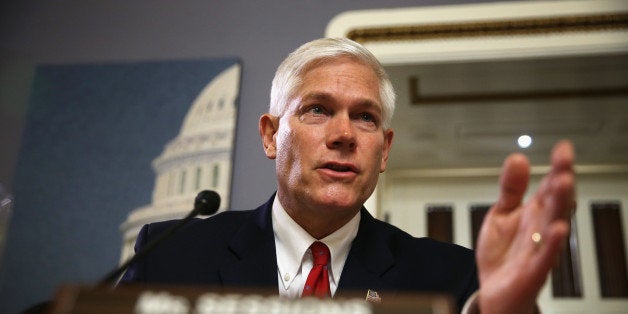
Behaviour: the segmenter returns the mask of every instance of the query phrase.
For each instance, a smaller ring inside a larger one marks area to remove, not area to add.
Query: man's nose
[[[327,129],[327,144],[329,148],[342,149],[348,149],[353,150],[356,146],[356,132],[355,128],[349,116],[339,115],[332,118],[329,122]]]

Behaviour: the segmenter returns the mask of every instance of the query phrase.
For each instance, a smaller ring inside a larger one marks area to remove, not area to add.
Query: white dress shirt
[[[277,258],[278,270],[278,284],[280,296],[295,298],[300,297],[307,277],[313,266],[313,258],[309,246],[316,241],[320,241],[327,245],[330,251],[331,259],[331,266],[329,273],[330,290],[333,297],[336,292],[342,271],[352,243],[357,234],[360,218],[359,212],[345,225],[325,238],[318,240],[311,236],[288,215],[276,195],[272,209],[272,220]]]

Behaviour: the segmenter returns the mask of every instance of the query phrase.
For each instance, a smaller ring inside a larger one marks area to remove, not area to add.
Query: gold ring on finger
[[[537,248],[541,246],[542,242],[542,237],[540,233],[538,232],[534,232],[531,237],[532,240],[537,247]]]

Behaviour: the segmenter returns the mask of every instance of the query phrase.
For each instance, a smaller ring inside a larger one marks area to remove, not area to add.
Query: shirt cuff
[[[478,302],[479,291],[476,290],[467,300],[465,303],[461,312],[461,314],[480,314],[479,301]],[[541,313],[540,309],[537,303],[535,306],[534,313],[538,314],[542,314]]]
[[[479,314],[480,312],[478,301],[478,299],[479,291],[476,290],[467,300],[465,303],[461,312],[461,314]]]

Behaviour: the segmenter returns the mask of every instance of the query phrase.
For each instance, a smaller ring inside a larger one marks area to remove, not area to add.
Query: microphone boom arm
[[[149,253],[156,246],[167,238],[198,214],[210,215],[215,213],[218,209],[220,205],[220,197],[216,192],[205,190],[198,193],[198,194],[195,200],[194,208],[187,216],[176,223],[140,249],[135,255],[128,259],[121,265],[109,273],[99,281],[98,286],[115,285],[122,274],[126,271],[129,266]]]

